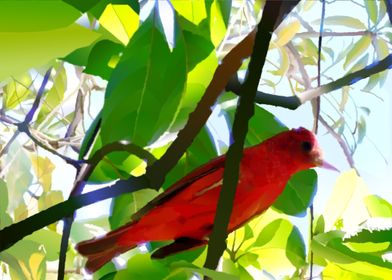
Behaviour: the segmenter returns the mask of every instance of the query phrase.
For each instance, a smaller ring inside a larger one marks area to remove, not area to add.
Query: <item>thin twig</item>
[[[349,36],[347,37],[358,36],[365,36],[372,32],[365,30],[363,31],[349,32],[317,32],[313,31],[301,32],[296,34],[295,37],[300,38],[304,38],[319,37],[321,33],[322,38],[323,37],[344,37]]]
[[[326,0],[322,0],[321,16],[319,37],[318,40],[318,46],[317,69],[317,86],[320,87],[321,85],[321,54],[324,25],[326,4]],[[318,129],[318,125],[320,117],[320,113],[321,101],[320,96],[315,99],[314,122],[313,131],[317,136]],[[314,208],[313,203],[309,206],[310,210],[310,241],[312,241],[314,236],[313,230],[314,220]],[[310,279],[312,280],[313,276],[313,269],[314,255],[309,242],[309,250],[310,254],[309,255]]]

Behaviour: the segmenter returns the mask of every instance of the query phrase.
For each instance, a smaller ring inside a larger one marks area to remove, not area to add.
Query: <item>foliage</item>
[[[0,229],[13,224],[67,199],[75,180],[75,168],[63,162],[78,164],[90,160],[99,149],[116,142],[131,143],[144,149],[159,159],[168,149],[209,86],[222,59],[254,28],[265,1],[181,1],[68,0],[36,1],[0,1],[0,91],[2,102],[0,113]],[[391,253],[392,249],[392,205],[379,195],[371,194],[364,180],[352,169],[340,174],[322,213],[317,213],[313,222],[312,237],[306,240],[308,229],[298,225],[298,220],[307,220],[320,178],[315,170],[307,170],[294,175],[271,209],[230,234],[219,272],[203,268],[206,252],[205,248],[178,254],[163,260],[151,260],[150,253],[137,248],[121,256],[124,266],[120,269],[111,262],[93,275],[94,279],[188,279],[205,275],[215,279],[307,279],[313,266],[313,276],[334,279],[388,279],[392,277]],[[365,17],[330,14],[324,19],[325,29],[320,58],[323,64],[321,75],[325,82],[364,69],[391,54],[392,33],[384,1],[365,1],[358,7]],[[306,80],[315,87],[318,50],[316,29],[321,22],[318,1],[307,0],[300,3],[293,13],[277,28],[270,46],[259,89],[265,92],[291,91],[282,95],[300,95],[309,89]],[[359,146],[372,140],[368,136],[371,107],[359,102],[360,98],[381,98],[376,92],[387,80],[387,70],[368,77],[367,83],[359,84],[346,83],[340,90],[323,95],[321,101],[320,121],[339,144],[352,167],[352,159]],[[37,231],[0,253],[0,279],[55,279],[61,239],[61,224],[55,223]],[[129,221],[132,215],[159,193],[149,188],[113,198],[105,216],[94,217],[90,210],[89,219],[78,219],[73,225],[67,252],[66,279],[83,279],[83,260],[73,248],[76,243],[118,227]],[[160,191],[164,190],[191,171],[226,151],[229,142],[214,131],[214,120],[210,120],[195,138],[177,164],[167,175]],[[122,149],[105,155],[85,180],[90,190],[96,184],[111,184],[116,180],[144,174],[148,167],[145,160]],[[267,107],[255,105],[255,114],[250,122],[245,145],[251,146],[288,129]],[[213,110],[225,118],[224,127],[232,128],[238,96],[228,91],[221,94]],[[25,133],[19,124],[31,112],[34,116]],[[237,74],[241,78],[245,75],[249,60],[244,60]],[[51,70],[48,85],[43,82],[44,72]],[[152,251],[162,243],[146,244],[147,250]],[[43,96],[37,99],[42,84]],[[335,4],[327,3],[327,11]]]

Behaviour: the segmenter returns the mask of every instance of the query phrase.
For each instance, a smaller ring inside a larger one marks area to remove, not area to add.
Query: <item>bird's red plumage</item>
[[[86,268],[90,271],[94,271],[117,255],[134,247],[140,243],[149,241],[180,240],[187,238],[194,240],[206,240],[211,232],[217,203],[222,183],[225,156],[222,156],[193,171],[151,202],[152,209],[148,211],[141,210],[142,215],[135,221],[107,234],[103,237],[78,243],[77,249],[80,253],[88,257]],[[233,207],[228,229],[231,232],[270,207],[283,190],[287,182],[293,174],[301,170],[307,169],[321,164],[321,153],[314,135],[303,127],[284,132],[270,138],[258,145],[245,149],[240,166],[240,174]],[[199,246],[206,242],[195,243]]]

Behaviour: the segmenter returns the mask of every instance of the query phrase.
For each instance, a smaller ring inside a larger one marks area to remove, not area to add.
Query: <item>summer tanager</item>
[[[116,256],[135,247],[140,243],[151,241],[175,240],[174,242],[154,252],[152,256],[156,258],[162,258],[168,255],[205,245],[212,230],[217,203],[222,185],[222,180],[224,169],[225,156],[221,156],[198,168],[177,182],[150,202],[146,208],[140,210],[141,215],[129,223],[109,233],[102,237],[82,242],[77,245],[77,251],[87,257],[86,269],[92,273]],[[299,171],[328,164],[323,162],[321,150],[313,133],[304,128],[299,128],[283,132],[255,146],[244,149],[243,155],[240,165],[240,173],[231,216],[227,232],[232,232],[271,206],[276,199],[282,192],[291,176]]]

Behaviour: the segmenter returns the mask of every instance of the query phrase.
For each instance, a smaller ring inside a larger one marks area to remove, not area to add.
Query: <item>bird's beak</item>
[[[329,163],[324,160],[323,159],[322,165],[321,163],[320,167],[334,171],[339,172],[340,172],[340,170],[336,168],[336,167]]]
[[[336,168],[336,167],[324,160],[322,154],[321,150],[317,149],[313,152],[313,154],[314,162],[317,167],[319,167],[327,169],[338,172],[340,172],[340,170]]]

